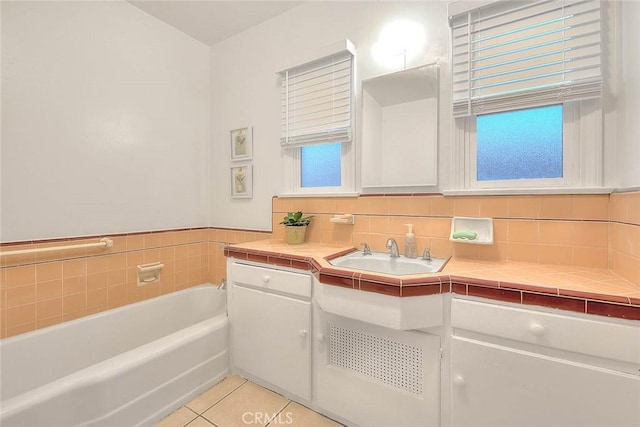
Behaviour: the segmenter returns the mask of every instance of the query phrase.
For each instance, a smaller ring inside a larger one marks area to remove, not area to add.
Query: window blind
[[[282,72],[282,105],[281,146],[294,147],[312,144],[336,142],[350,142],[352,138],[352,96],[353,56],[350,51],[343,51]]]
[[[454,117],[459,117],[547,105],[599,97],[602,90],[600,1],[596,0],[546,0],[542,1],[502,1],[451,16],[452,48],[453,109]]]

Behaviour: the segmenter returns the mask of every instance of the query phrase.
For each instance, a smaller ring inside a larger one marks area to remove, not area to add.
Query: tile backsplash
[[[379,195],[344,198],[303,198],[273,199],[273,227],[275,237],[282,237],[283,229],[278,224],[286,212],[300,210],[315,217],[308,231],[309,241],[328,243],[337,241],[357,245],[367,241],[374,250],[387,251],[384,245],[388,237],[396,238],[402,252],[404,244],[405,223],[413,223],[419,253],[428,246],[434,256],[455,256],[475,259],[519,261],[548,264],[572,265],[599,268],[609,268],[631,282],[640,284],[640,192],[582,195],[473,196],[445,197],[439,194]],[[449,241],[452,216],[490,217],[494,219],[494,244],[489,246],[468,244]],[[355,225],[334,224],[328,221],[334,214],[351,213],[356,215]]]
[[[413,223],[419,252],[429,246],[434,256],[456,256],[476,259],[517,261],[608,268],[632,283],[640,284],[640,191],[607,195],[570,195],[451,197],[433,194],[393,195],[376,195],[355,197],[273,198],[273,233],[219,228],[184,229],[45,241],[3,243],[1,249],[6,250],[96,242],[99,237],[111,237],[115,246],[104,251],[94,249],[21,256],[3,259],[0,271],[0,337],[7,337],[207,282],[218,283],[227,276],[223,245],[283,236],[283,228],[279,223],[286,212],[301,210],[316,217],[309,228],[307,239],[314,242],[359,244],[366,241],[374,250],[385,251],[386,238],[394,237],[403,251],[407,223]],[[488,246],[452,242],[448,240],[452,216],[494,217],[494,245]],[[143,287],[136,286],[136,265],[157,261],[164,263],[160,281]],[[351,213],[356,215],[355,225],[336,224],[328,221],[334,214]]]

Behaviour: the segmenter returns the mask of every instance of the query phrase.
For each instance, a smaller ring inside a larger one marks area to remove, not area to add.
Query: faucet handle
[[[363,255],[372,255],[371,249],[368,243],[361,243],[361,245],[363,248]]]
[[[430,251],[430,247],[429,249],[428,247],[424,249],[423,255],[421,259],[427,261],[428,261],[432,260]]]

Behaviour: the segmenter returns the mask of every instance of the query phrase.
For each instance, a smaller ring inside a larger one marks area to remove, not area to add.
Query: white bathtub
[[[224,378],[229,373],[228,321],[226,311],[226,293],[209,284],[188,289],[6,339],[0,341],[0,426],[5,427],[21,426],[28,427],[111,426],[115,427],[150,425]]]

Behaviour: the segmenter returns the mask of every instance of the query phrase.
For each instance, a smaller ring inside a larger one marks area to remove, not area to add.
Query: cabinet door
[[[477,427],[520,426],[571,427],[640,426],[640,377],[482,342],[455,336],[452,340],[452,377],[453,385],[452,408],[452,423],[453,427],[470,426]]]
[[[440,337],[420,332],[394,330],[326,313],[316,307],[314,311],[315,347],[315,396],[318,406],[329,413],[343,418],[357,425],[372,427],[416,427],[420,426],[431,427],[440,425]]]
[[[233,366],[238,368],[307,400],[311,400],[311,359],[309,330],[311,318],[310,302],[273,294],[236,285],[232,291],[230,311],[233,357]]]

